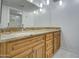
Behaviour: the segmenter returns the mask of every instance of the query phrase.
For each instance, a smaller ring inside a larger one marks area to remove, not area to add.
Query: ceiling
[[[36,6],[36,5],[25,0],[3,0],[3,5],[5,5],[15,8],[29,12],[33,11],[39,8],[39,7]]]

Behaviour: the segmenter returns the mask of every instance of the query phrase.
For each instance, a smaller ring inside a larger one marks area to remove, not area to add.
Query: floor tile
[[[64,49],[61,49],[58,51],[57,52],[53,57],[54,58],[79,58],[79,56],[76,54],[72,52],[68,51]]]

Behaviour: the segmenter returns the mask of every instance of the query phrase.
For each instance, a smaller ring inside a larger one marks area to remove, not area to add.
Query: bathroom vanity
[[[1,37],[0,40],[0,57],[4,58],[2,57],[11,58],[49,58],[53,57],[54,54],[59,50],[60,46],[61,32],[60,27],[59,29],[55,29],[53,28],[51,29],[42,29],[36,30],[38,29],[34,30],[36,29],[32,30],[34,29],[31,30],[21,31],[14,33],[1,34],[0,37]],[[9,38],[4,38],[7,37]]]

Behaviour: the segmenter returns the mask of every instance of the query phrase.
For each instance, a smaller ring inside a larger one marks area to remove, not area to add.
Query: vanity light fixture
[[[49,5],[50,1],[48,0],[47,1],[47,5]]]
[[[27,0],[25,1],[33,2],[35,0]]]
[[[56,5],[63,6],[63,0],[53,0],[53,1]]]

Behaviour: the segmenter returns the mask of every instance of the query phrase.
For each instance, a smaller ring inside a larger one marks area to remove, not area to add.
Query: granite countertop
[[[0,34],[0,42],[4,42],[11,41],[19,39],[26,37],[26,38],[32,36],[42,34],[50,32],[59,31],[61,29],[41,29],[43,30],[39,29],[41,30],[34,30],[22,31],[11,33]]]

